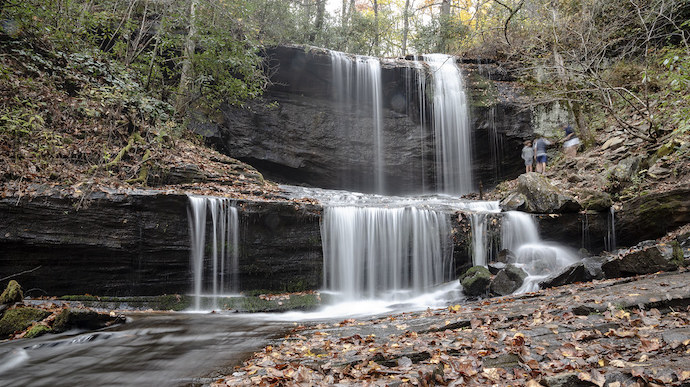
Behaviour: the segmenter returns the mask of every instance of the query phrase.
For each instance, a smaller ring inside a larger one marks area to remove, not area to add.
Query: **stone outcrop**
[[[539,285],[542,288],[547,288],[565,285],[580,282],[584,282],[604,278],[601,266],[607,259],[603,257],[589,257],[565,268],[558,273],[553,274],[540,282]]]
[[[164,191],[100,191],[82,198],[53,194],[40,195],[31,199],[8,197],[0,200],[0,264],[5,274],[23,273],[18,278],[26,289],[36,289],[30,295],[94,294],[108,296],[153,295],[177,293],[187,293],[191,290],[190,243],[187,216],[188,199],[186,195],[168,194]],[[322,263],[319,222],[320,206],[282,202],[237,201],[240,210],[240,290],[261,289],[279,292],[319,288],[321,281],[321,267]]]
[[[267,50],[266,55],[270,67],[272,84],[261,99],[242,108],[227,107],[213,117],[213,123],[199,121],[194,126],[228,155],[250,163],[268,178],[279,182],[307,184],[325,188],[336,188],[372,192],[375,163],[375,141],[371,115],[355,113],[336,105],[334,101],[331,56],[329,52],[314,48],[279,46]],[[418,62],[400,59],[382,61],[383,127],[382,139],[384,184],[388,193],[417,192],[421,189],[434,190],[435,165],[433,129],[430,120],[431,107],[422,105],[421,110],[417,73]],[[507,178],[514,178],[524,167],[519,157],[522,141],[531,135],[531,114],[520,110],[514,102],[494,96],[488,103],[485,95],[500,95],[505,82],[493,84],[490,70],[479,71],[476,64],[465,64],[465,72],[469,78],[473,137],[473,169],[476,183],[488,188]]]
[[[519,210],[534,213],[560,213],[577,212],[581,207],[579,203],[573,198],[552,184],[549,179],[538,173],[532,172],[519,175],[518,182],[517,191],[511,194],[501,201],[501,207],[505,210]]]
[[[657,245],[634,250],[625,254],[615,257],[602,264],[601,268],[607,278],[628,277],[643,274],[648,274],[663,271],[677,270],[677,266],[669,262],[664,256],[659,246],[655,246]]]

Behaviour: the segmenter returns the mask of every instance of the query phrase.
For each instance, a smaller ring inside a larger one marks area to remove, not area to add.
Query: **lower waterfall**
[[[238,211],[230,199],[217,197],[189,196],[188,218],[190,230],[191,248],[190,258],[193,278],[192,293],[194,299],[193,306],[194,310],[202,310],[202,298],[208,297],[212,298],[212,304],[203,306],[217,308],[216,301],[219,296],[237,292],[238,253],[239,231]],[[210,250],[207,255],[207,217],[209,213],[211,218],[210,230]]]
[[[325,208],[322,223],[322,233],[324,260],[324,287],[342,300],[368,299],[381,298],[395,300],[428,291],[431,287],[450,280],[454,272],[452,257],[451,229],[448,215],[438,211],[407,206],[395,208],[377,207],[335,206]]]

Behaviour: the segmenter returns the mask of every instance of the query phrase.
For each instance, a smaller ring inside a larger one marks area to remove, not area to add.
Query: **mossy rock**
[[[56,332],[62,332],[72,328],[92,330],[103,328],[116,319],[116,318],[106,314],[98,313],[90,309],[74,308],[67,309],[64,309],[55,319],[53,325],[53,330]]]
[[[26,334],[25,333],[24,338],[34,338],[42,335],[47,333],[51,333],[52,332],[51,328],[45,325],[40,324],[36,324],[28,330]]]
[[[461,276],[459,280],[463,288],[465,295],[474,297],[483,295],[487,293],[491,280],[491,275],[488,269],[483,266],[474,266]]]
[[[42,320],[50,314],[50,312],[44,310],[33,308],[15,308],[7,311],[0,320],[0,339],[8,338],[17,331],[22,331],[32,325],[32,323]]]
[[[589,210],[600,212],[608,211],[613,203],[611,195],[605,192],[598,191],[592,190],[583,190],[579,192],[580,198],[581,196],[580,203],[584,209]]]
[[[6,288],[0,296],[0,304],[12,304],[23,301],[23,293],[21,287],[17,281],[11,280],[8,284]]]

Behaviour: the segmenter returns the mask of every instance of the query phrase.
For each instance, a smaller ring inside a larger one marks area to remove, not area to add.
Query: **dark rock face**
[[[616,226],[619,236],[618,240],[621,245],[632,245],[641,240],[657,238],[674,229],[690,222],[690,186],[660,193],[652,193],[632,199],[623,203],[623,207],[616,215],[617,221]]]
[[[188,198],[184,195],[167,195],[159,191],[133,191],[126,193],[94,193],[84,201],[85,207],[75,210],[80,199],[55,195],[38,197],[31,200],[7,198],[0,201],[0,265],[7,274],[27,272],[16,278],[28,289],[36,289],[30,295],[92,294],[110,296],[151,295],[189,292],[191,288],[190,245],[187,215]],[[240,274],[240,290],[259,289],[278,291],[319,288],[321,281],[321,251],[319,221],[320,207],[299,206],[286,202],[240,202]]]
[[[666,271],[675,270],[678,268],[663,257],[663,253],[658,246],[644,248],[640,250],[634,250],[621,256],[615,257],[602,264],[602,270],[607,278],[628,277],[637,275],[654,273],[660,271]]]
[[[307,184],[321,187],[373,192],[377,150],[371,115],[367,112],[353,112],[334,103],[331,57],[327,51],[281,46],[270,49],[266,54],[272,69],[272,85],[261,100],[244,108],[226,107],[216,119],[218,126],[210,130],[206,124],[203,129],[206,135],[227,154],[252,164],[268,178],[279,182]],[[406,60],[382,61],[383,134],[381,146],[384,155],[382,173],[386,193],[405,193],[435,190],[435,169],[434,136],[430,118],[431,107],[420,103],[419,84],[415,62]],[[495,102],[491,105],[474,104],[471,113],[473,132],[473,170],[475,183],[487,188],[506,178],[514,178],[524,167],[519,156],[522,139],[531,136],[530,115],[507,102]],[[479,95],[484,89],[470,89],[470,100],[474,91]]]

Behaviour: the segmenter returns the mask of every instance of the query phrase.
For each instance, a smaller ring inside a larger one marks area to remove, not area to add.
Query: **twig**
[[[35,271],[41,268],[43,266],[41,265],[40,265],[36,267],[35,268],[18,273],[2,278],[0,278],[0,281],[4,281],[8,279],[9,279],[25,274]]]

